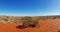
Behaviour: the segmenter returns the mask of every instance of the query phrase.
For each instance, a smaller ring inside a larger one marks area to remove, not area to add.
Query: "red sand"
[[[0,24],[0,32],[55,32],[60,31],[60,24],[59,26],[60,22],[60,19],[54,19],[56,20],[51,19],[53,20],[41,20],[39,21],[40,27],[41,28],[31,28],[31,27],[24,29],[20,29],[16,28],[17,24]]]

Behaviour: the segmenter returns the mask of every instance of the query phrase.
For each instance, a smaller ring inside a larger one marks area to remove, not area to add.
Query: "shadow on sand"
[[[19,29],[24,29],[30,27],[35,28],[33,27],[37,27],[34,25],[26,26],[28,27],[18,25],[18,26],[15,27]]]

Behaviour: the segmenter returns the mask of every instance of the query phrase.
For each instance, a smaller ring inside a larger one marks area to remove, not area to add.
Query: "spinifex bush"
[[[24,21],[23,25],[25,26],[29,26],[31,24],[32,20],[32,18],[30,17],[24,17],[23,21]]]
[[[41,19],[37,18],[34,20],[33,21],[33,22],[36,27],[40,27],[39,23],[37,22]]]
[[[25,28],[31,25],[35,26],[36,28],[38,24],[39,26],[38,21],[40,19],[37,19],[33,20],[32,18],[27,16],[28,17],[24,17],[23,20],[24,24],[23,22],[23,27],[21,28]]]
[[[0,20],[8,21],[8,18],[1,18]]]

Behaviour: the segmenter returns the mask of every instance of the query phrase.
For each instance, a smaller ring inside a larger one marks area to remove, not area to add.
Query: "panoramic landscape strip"
[[[28,19],[32,20],[32,21],[36,20],[40,19],[38,20],[43,20],[54,19],[59,19],[60,17],[60,16],[56,15],[57,16],[0,16],[0,24],[18,24],[22,23],[26,20],[30,20]],[[30,19],[30,18],[31,18],[32,19]]]

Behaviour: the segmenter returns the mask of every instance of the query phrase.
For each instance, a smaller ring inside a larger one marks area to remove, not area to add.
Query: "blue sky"
[[[35,16],[48,15],[60,15],[60,0],[0,0],[0,15],[13,15],[17,16],[15,15],[22,16]]]

